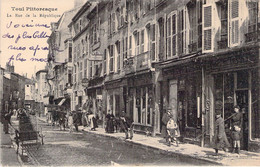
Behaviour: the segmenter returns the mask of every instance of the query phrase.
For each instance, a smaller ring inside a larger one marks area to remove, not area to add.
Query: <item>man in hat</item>
[[[231,129],[232,133],[233,147],[233,152],[234,154],[236,149],[237,149],[237,153],[239,154],[240,148],[240,142],[241,134],[242,122],[243,116],[241,112],[240,113],[240,108],[237,104],[235,107],[234,105],[234,109],[235,115],[234,113],[231,119]]]
[[[167,110],[167,111],[164,112],[162,119],[162,130],[161,131],[162,137],[166,139],[166,142],[168,142],[168,138],[167,127],[166,129],[167,124],[170,119],[171,115],[171,110],[170,106]]]
[[[225,131],[225,127],[224,120],[221,116],[221,111],[217,110],[215,116],[216,116],[215,127],[215,131],[214,135],[215,141],[215,149],[214,147],[216,155],[218,154],[218,150],[221,149],[223,149],[225,152],[230,145],[227,139],[227,137]]]

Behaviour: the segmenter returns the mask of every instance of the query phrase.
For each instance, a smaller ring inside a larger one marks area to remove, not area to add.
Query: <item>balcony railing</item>
[[[259,31],[253,31],[255,32],[250,32],[245,34],[245,41],[246,43],[251,42],[255,42],[259,41],[260,37],[259,35]]]
[[[228,40],[226,39],[224,39],[217,42],[218,45],[218,49],[224,49],[228,47]]]
[[[196,42],[188,45],[189,53],[192,53],[197,51],[197,43]]]
[[[142,53],[136,56],[132,57],[129,58],[124,61],[124,67],[126,74],[132,73],[138,71],[150,68],[151,61],[150,60],[149,52],[146,52]]]

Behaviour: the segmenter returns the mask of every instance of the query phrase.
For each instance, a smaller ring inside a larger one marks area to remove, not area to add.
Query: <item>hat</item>
[[[235,110],[235,108],[239,109],[241,108],[237,105],[235,105],[234,108]]]
[[[215,113],[215,115],[221,115],[222,113],[222,111],[220,110],[216,110]]]

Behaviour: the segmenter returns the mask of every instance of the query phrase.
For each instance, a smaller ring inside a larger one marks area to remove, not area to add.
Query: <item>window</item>
[[[197,27],[196,14],[196,9],[195,7],[191,7],[189,8],[188,8],[190,29],[189,32],[189,51],[190,53],[197,50],[197,36],[196,31]]]
[[[69,62],[72,62],[72,44],[73,43],[69,42]]]
[[[107,50],[105,48],[104,53],[104,60],[103,64],[104,70],[104,74],[106,74],[107,70],[107,52],[106,54]]]
[[[132,56],[132,36],[129,36],[129,52],[131,58]]]
[[[82,62],[80,62],[79,67],[79,81],[83,80],[82,79]]]
[[[223,5],[221,7],[221,38],[220,36],[221,40],[221,41],[229,39],[228,38],[228,9],[227,4]]]
[[[139,33],[138,31],[135,35],[135,45],[136,43],[135,51],[135,55],[139,55],[140,53],[140,44]]]
[[[123,59],[126,59],[127,57],[127,51],[128,47],[127,49],[128,45],[128,39],[126,36],[126,38],[122,40],[122,49],[123,55]]]
[[[92,78],[93,74],[92,76],[93,72],[92,73],[93,69],[93,61],[89,61],[89,66],[90,64],[89,71],[89,77]]]
[[[81,43],[82,51],[82,55],[84,58],[85,51],[84,40],[82,38]]]
[[[230,40],[230,44],[231,46],[235,46],[238,45],[239,41],[239,0],[231,0],[230,2],[229,0],[230,6],[230,24],[231,26],[230,31],[230,35],[231,39]]]
[[[117,71],[120,71],[120,60],[121,54],[120,41],[117,41],[116,45],[117,49]]]
[[[111,20],[112,24],[112,33],[116,31],[116,28],[115,30],[116,26],[116,23],[115,18],[116,20],[115,13],[113,13],[112,16],[112,22]]]
[[[89,53],[89,41],[87,36],[86,38],[86,55],[90,54]]]
[[[150,56],[152,61],[155,61],[156,59],[156,39],[155,28],[155,24],[152,24],[150,27]]]
[[[180,10],[179,12],[178,19],[178,32],[179,30],[178,39],[178,43],[177,41],[178,47],[178,53],[181,54],[185,53],[185,48],[186,50],[185,43],[185,24],[184,19],[185,13],[184,15],[184,10]]]
[[[248,30],[249,34],[251,32],[255,32],[257,28],[257,22],[258,10],[257,12],[258,8],[258,4],[257,2],[253,2],[252,0],[252,2],[248,1],[247,3],[248,3],[249,16],[248,25]]]
[[[96,43],[98,41],[97,38],[97,26],[98,25],[94,24],[93,29],[93,43]]]
[[[110,36],[112,33],[112,14],[109,14],[108,21],[108,32]]]
[[[114,47],[113,45],[110,45],[109,50],[110,59],[109,62],[109,66],[110,72],[114,72],[114,49],[113,51]]]
[[[84,61],[84,78],[88,77],[87,76],[87,58],[85,58]]]
[[[79,23],[79,32],[81,32],[82,28],[82,20],[80,18]]]
[[[141,30],[141,49],[140,53],[144,53],[144,30]]]
[[[71,71],[69,71],[68,78],[68,83],[72,84],[72,75]]]
[[[167,20],[167,58],[172,58],[170,57],[176,56],[177,49],[176,48],[177,29],[176,14],[173,14],[169,16]]]

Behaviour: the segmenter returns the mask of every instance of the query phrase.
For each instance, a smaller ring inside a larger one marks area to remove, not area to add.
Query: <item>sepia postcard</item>
[[[0,166],[6,166],[212,166],[259,166],[260,160],[260,2],[256,0],[0,0],[0,125],[1,129]]]

